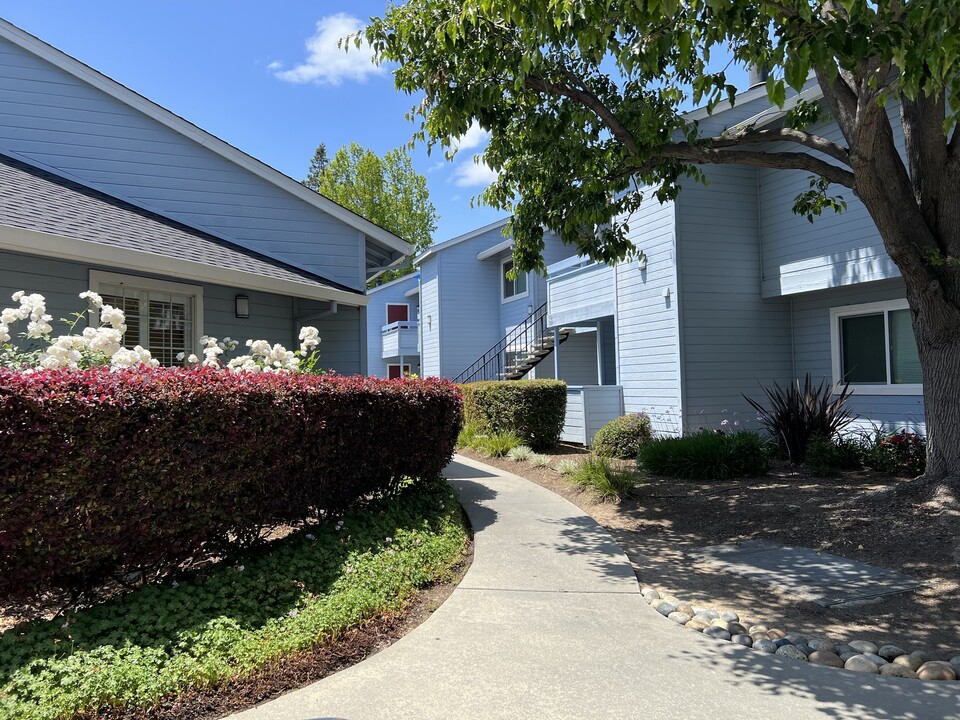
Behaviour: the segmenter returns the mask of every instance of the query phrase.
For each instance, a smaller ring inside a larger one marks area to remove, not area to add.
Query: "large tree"
[[[398,62],[394,80],[399,90],[424,93],[414,111],[423,121],[418,138],[446,146],[476,121],[492,134],[483,159],[501,174],[483,197],[493,205],[512,209],[518,267],[542,269],[542,227],[548,227],[595,258],[615,261],[632,253],[624,219],[640,200],[630,187],[654,187],[661,200],[676,195],[680,179],[700,177],[699,166],[728,163],[808,171],[812,188],[797,199],[797,210],[812,216],[828,207],[839,208],[836,191],[847,187],[868,208],[888,253],[903,274],[922,366],[928,442],[927,478],[956,485],[960,472],[960,141],[954,132],[960,93],[960,0],[528,0],[411,0],[372,20],[365,33],[380,62]],[[768,99],[782,106],[791,87],[799,93],[814,73],[823,99],[798,103],[778,125],[707,136],[681,112],[691,101],[713,107],[734,100],[735,91],[722,71],[711,71],[711,57],[725,54],[735,62],[769,69]],[[826,112],[841,127],[842,142],[821,137],[810,130]],[[901,157],[886,108],[898,104],[906,151]]]
[[[319,145],[311,162],[308,178],[302,183],[400,237],[414,246],[416,252],[421,252],[431,244],[438,217],[434,206],[430,200],[425,177],[414,169],[410,157],[404,148],[390,150],[382,158],[356,142],[342,147],[329,160],[325,144]],[[384,272],[380,277],[380,281],[386,281],[408,274],[413,270],[411,258],[401,268]]]

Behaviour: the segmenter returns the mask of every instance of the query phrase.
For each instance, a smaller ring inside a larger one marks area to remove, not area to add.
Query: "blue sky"
[[[395,92],[390,72],[372,67],[358,52],[345,54],[335,48],[335,39],[353,30],[367,17],[384,13],[385,0],[274,0],[165,0],[156,3],[131,0],[17,0],[3,4],[3,18],[299,181],[305,176],[316,145],[324,141],[331,152],[348,142],[356,141],[381,154],[408,141],[416,127],[403,118],[415,99]],[[425,175],[440,218],[434,240],[441,241],[496,220],[504,214],[469,202],[492,179],[489,170],[472,162],[486,140],[480,132],[469,133],[454,161],[446,161],[439,150],[429,157],[421,145],[413,153],[415,168]]]

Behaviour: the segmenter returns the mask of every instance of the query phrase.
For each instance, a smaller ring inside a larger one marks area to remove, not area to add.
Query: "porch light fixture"
[[[249,318],[249,297],[245,295],[235,295],[235,317],[243,319]]]

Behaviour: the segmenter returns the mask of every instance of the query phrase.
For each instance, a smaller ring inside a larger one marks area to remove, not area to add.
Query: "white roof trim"
[[[0,225],[0,249],[15,252],[108,267],[127,272],[145,272],[188,281],[228,286],[313,300],[331,301],[360,308],[368,303],[368,298],[364,295],[333,288],[267,277],[254,273],[217,267],[194,261],[162,255],[4,225]]]
[[[503,241],[477,254],[477,260],[484,260],[499,254],[504,251],[513,247],[514,243],[513,239],[511,238]]]
[[[786,99],[782,108],[773,105],[753,116],[736,124],[725,130],[723,134],[730,134],[753,127],[761,128],[783,118],[787,113],[798,105],[800,101],[815,101],[823,98],[823,92],[818,84]]]
[[[0,18],[0,36],[49,62],[186,137],[208,148],[226,159],[312,205],[392,249],[407,255],[414,251],[411,245],[388,231],[320,194],[305,187],[295,180],[213,135],[34,36]]]
[[[415,281],[417,280],[417,273],[411,273],[374,287],[367,290],[367,295],[372,294],[384,289],[406,282]]]
[[[430,247],[421,255],[413,260],[413,264],[418,264],[427,258],[449,247],[474,238],[485,233],[507,224],[511,219],[511,217],[507,217],[437,244]]]
[[[420,289],[418,285],[404,293],[404,297],[412,297],[420,294]]]
[[[707,107],[703,106],[690,111],[683,115],[686,120],[691,121],[701,120],[712,117],[732,109],[735,106],[728,101],[722,101],[714,109],[712,113],[708,112]],[[743,92],[737,94],[735,99],[737,104],[741,104],[753,101],[761,97],[766,97],[766,88],[764,84],[760,84],[750,88]]]

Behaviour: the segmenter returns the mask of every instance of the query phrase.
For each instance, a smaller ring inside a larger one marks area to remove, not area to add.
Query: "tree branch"
[[[804,170],[823,177],[832,183],[850,188],[854,188],[854,173],[806,153],[749,151],[745,150],[723,150],[685,143],[677,143],[664,146],[655,153],[657,159],[675,159],[700,164],[738,164],[777,169],[789,169]]]
[[[634,155],[638,154],[638,146],[632,134],[612,111],[594,94],[588,90],[578,89],[562,83],[554,83],[538,76],[528,75],[525,79],[525,84],[527,88],[542,92],[570,98],[593,111],[604,123],[616,139]],[[578,83],[583,87],[583,83]]]
[[[765,130],[747,130],[737,133],[706,139],[707,144],[712,147],[719,148],[782,141],[796,143],[825,154],[849,166],[850,162],[848,149],[822,137],[791,128],[781,128]]]

